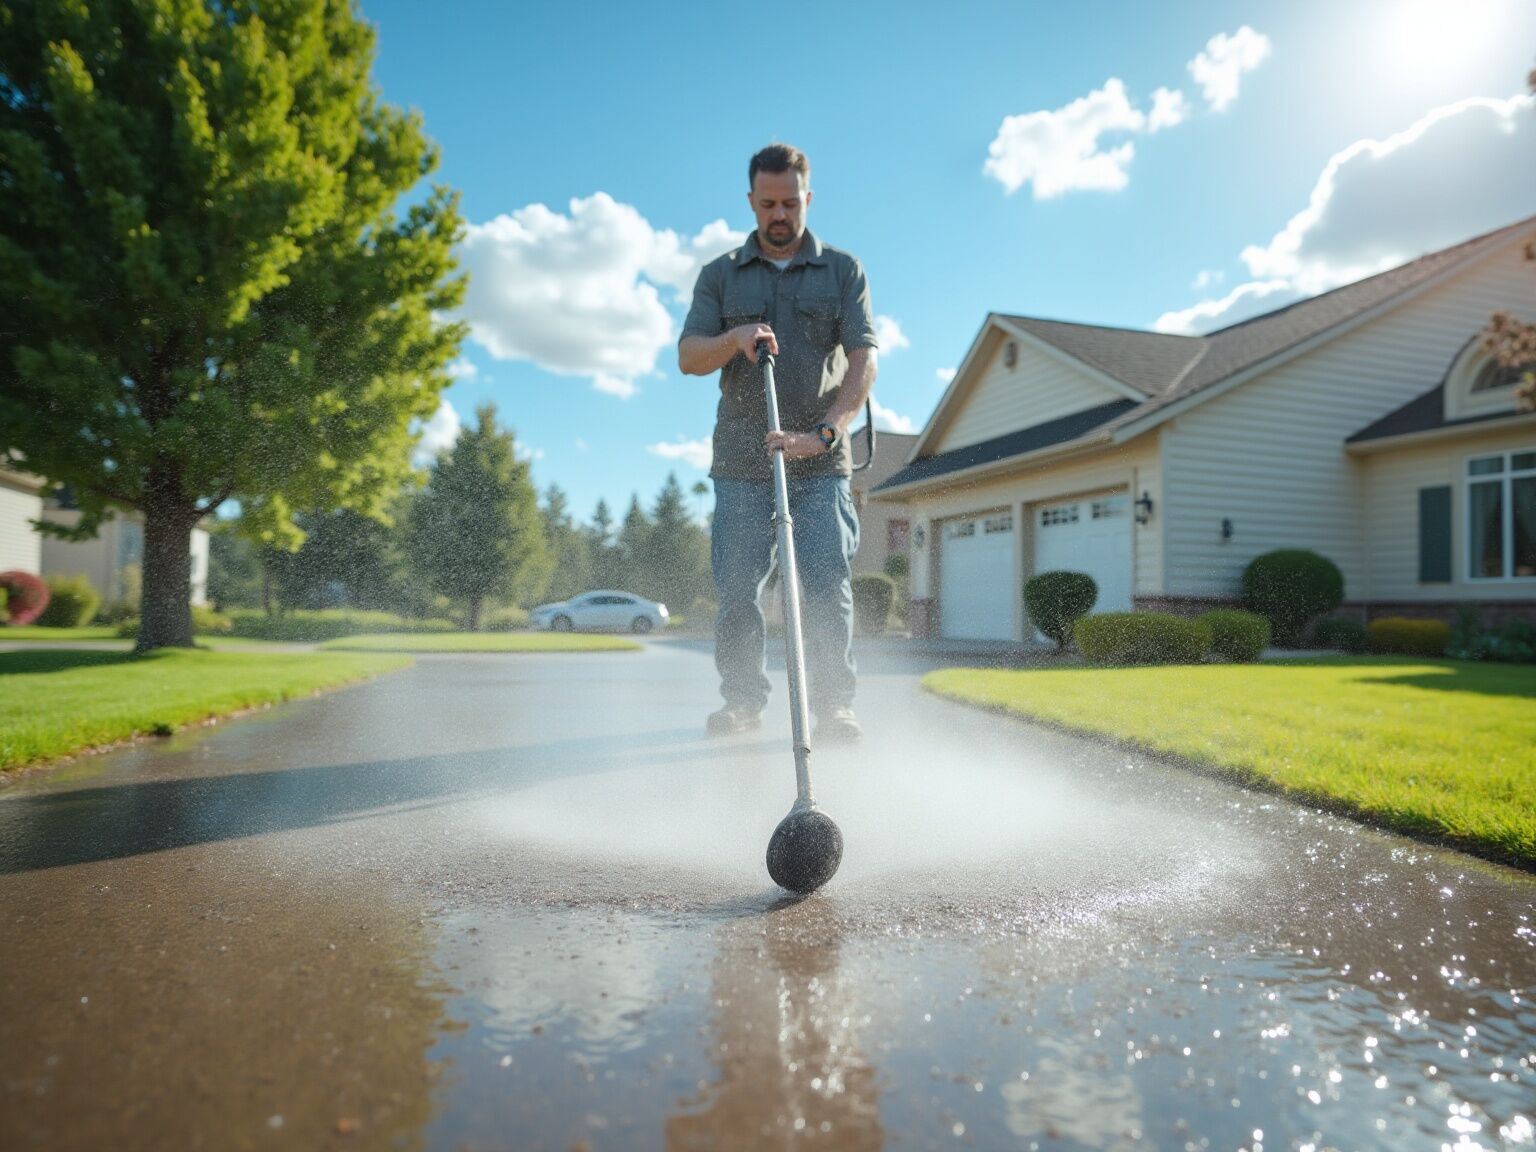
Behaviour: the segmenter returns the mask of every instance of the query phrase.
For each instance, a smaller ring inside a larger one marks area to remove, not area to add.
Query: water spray
[[[788,815],[779,823],[769,842],[766,858],[769,875],[779,886],[798,894],[810,893],[827,883],[839,868],[843,847],[842,833],[834,821],[816,804],[812,791],[809,762],[810,752],[798,576],[783,450],[777,447],[773,455],[775,514],[785,624],[787,673],[797,788],[797,797]],[[766,342],[759,342],[757,352],[763,374],[769,429],[776,433],[781,431],[774,375],[774,361]]]

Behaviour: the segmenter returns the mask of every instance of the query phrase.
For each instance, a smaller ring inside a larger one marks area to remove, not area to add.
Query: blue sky
[[[776,138],[804,148],[813,163],[811,229],[863,259],[888,337],[876,390],[886,427],[921,427],[989,310],[1131,327],[1203,332],[1536,212],[1536,103],[1522,94],[1536,58],[1536,4],[1525,0],[1284,0],[1280,2],[863,4],[812,7],[592,3],[572,10],[551,4],[362,0],[379,36],[374,77],[387,101],[419,110],[443,157],[436,179],[458,187],[471,232],[462,253],[473,279],[465,314],[476,330],[427,443],[438,442],[489,399],[532,455],[536,484],[559,483],[582,519],[605,496],[619,515],[635,490],[648,505],[669,469],[688,487],[705,476],[716,385],[677,373],[674,347],[695,269],[750,228],[745,170],[752,151]]]

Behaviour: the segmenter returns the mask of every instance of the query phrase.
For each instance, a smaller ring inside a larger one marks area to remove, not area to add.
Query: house
[[[45,485],[41,478],[6,467],[0,461],[0,571],[18,570],[35,575],[41,574],[40,538],[31,524],[42,517],[42,493]]]
[[[910,548],[909,519],[903,506],[887,501],[869,499],[871,490],[883,483],[903,467],[918,437],[914,434],[877,432],[874,461],[867,468],[863,467],[868,460],[868,444],[865,429],[860,427],[851,437],[855,470],[851,482],[851,492],[860,525],[860,543],[852,564],[853,575],[884,573],[890,555],[908,556]]]
[[[45,576],[84,574],[106,604],[135,594],[142,572],[143,546],[143,518],[139,512],[117,512],[102,524],[96,538],[80,541],[70,541],[44,536],[41,541],[41,571]],[[194,527],[191,536],[191,603],[195,606],[206,605],[210,536],[204,527]],[[50,499],[39,518],[47,522],[72,527],[79,522],[80,512]]]
[[[991,313],[900,470],[876,486],[872,498],[899,503],[911,523],[911,625],[914,635],[1023,641],[1034,637],[1022,604],[1021,585],[1033,573],[1059,568],[1089,572],[1099,584],[1097,611],[1144,609],[1193,613],[1237,600],[1242,572],[1253,557],[1276,548],[1312,548],[1337,563],[1345,575],[1347,604],[1364,615],[1450,616],[1459,603],[1477,604],[1486,624],[1510,617],[1536,618],[1536,412],[1516,410],[1512,373],[1501,371],[1482,348],[1479,335],[1496,309],[1536,320],[1536,266],[1523,251],[1536,237],[1536,216],[1393,269],[1203,336],[1180,336]]]

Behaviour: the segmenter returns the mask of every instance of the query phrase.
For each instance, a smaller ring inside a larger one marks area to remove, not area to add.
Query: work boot
[[[762,727],[761,715],[759,711],[746,706],[738,706],[727,705],[713,713],[707,718],[706,729],[709,736],[725,736],[747,732]]]
[[[834,743],[854,742],[862,738],[862,729],[850,707],[843,706],[831,709],[827,714],[819,716],[814,738],[819,742]]]

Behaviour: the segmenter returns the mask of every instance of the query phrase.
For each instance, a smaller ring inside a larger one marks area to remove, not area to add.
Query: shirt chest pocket
[[[806,295],[796,298],[795,311],[803,336],[819,353],[829,351],[839,338],[840,302],[835,296]]]
[[[724,298],[722,312],[722,331],[728,331],[742,325],[760,323],[767,318],[767,305],[764,297],[752,295],[733,295]]]

